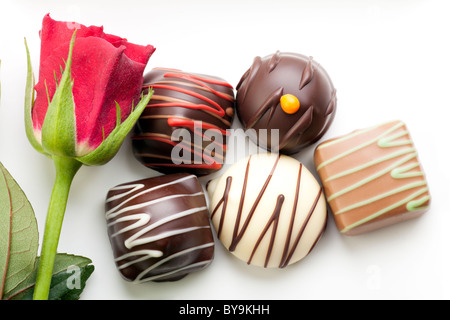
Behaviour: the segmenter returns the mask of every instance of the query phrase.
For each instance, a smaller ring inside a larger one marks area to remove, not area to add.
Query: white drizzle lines
[[[154,269],[163,264],[171,260],[183,255],[190,253],[190,252],[214,246],[214,243],[208,243],[194,247],[189,248],[166,257],[166,258],[162,259],[140,273],[134,282],[138,283],[146,281],[150,281],[170,275],[174,274],[189,268],[194,268],[204,266],[210,263],[212,261],[210,260],[201,261],[196,263],[181,267],[166,273],[157,275],[143,279],[144,276]]]
[[[200,196],[204,194],[201,192],[191,194],[178,194],[167,196],[152,200],[144,202],[134,205],[127,206],[119,210],[115,211],[108,211],[107,220],[113,219],[115,217],[137,209],[141,209],[154,204],[178,198]],[[142,220],[146,220],[145,225],[150,219],[150,214],[144,213],[148,218],[142,217],[142,213],[135,213],[132,215],[119,218],[112,222],[107,225],[112,225],[118,222],[131,220],[135,220],[134,216],[138,217]],[[124,231],[120,231],[115,234],[122,233]]]
[[[207,209],[207,206],[203,207],[195,208],[183,211],[177,214],[171,215],[152,224],[146,227],[135,233],[129,238],[125,242],[125,246],[130,249],[136,246],[148,243],[155,241],[154,238],[150,237],[144,238],[140,238],[141,236],[154,229],[162,225],[183,217],[188,215],[203,211]],[[178,234],[184,232],[189,232],[195,229],[191,228],[185,229],[179,229],[177,233],[166,232],[166,236],[170,236],[174,234]]]
[[[139,273],[133,281],[138,282],[149,281],[176,274],[188,269],[193,269],[208,265],[212,259],[205,258],[201,261],[193,261],[189,264],[175,264],[163,269],[163,273],[152,274],[146,277],[148,273],[161,265],[190,252],[215,245],[211,236],[211,241],[204,243],[197,241],[197,245],[188,248],[182,247],[180,251],[176,252],[177,246],[173,246],[169,253],[159,249],[156,241],[176,236],[180,236],[203,229],[210,229],[209,224],[205,225],[188,224],[180,228],[164,228],[160,230],[158,228],[172,222],[192,215],[205,213],[208,209],[205,201],[198,207],[185,206],[185,210],[165,215],[160,212],[152,212],[150,206],[157,204],[175,200],[184,201],[182,198],[205,197],[200,185],[199,191],[191,193],[185,192],[172,194],[161,190],[153,199],[141,198],[159,189],[178,184],[190,179],[197,178],[193,175],[188,175],[147,189],[143,183],[133,183],[120,185],[111,189],[112,195],[107,198],[106,202],[109,209],[105,212],[110,239],[122,242],[126,250],[114,258],[119,270],[125,269],[144,261],[156,258],[156,260],[148,262],[148,269],[141,271],[139,266]],[[146,247],[138,247],[143,245],[151,245]],[[130,224],[126,222],[134,222]]]
[[[123,185],[115,187],[111,189],[112,191],[117,190],[129,189],[129,191],[118,194],[114,196],[112,196],[106,199],[106,201],[107,203],[114,200],[119,199],[128,195],[144,187],[144,185],[142,184],[132,184],[128,185]]]
[[[136,198],[141,196],[146,193],[152,192],[158,189],[171,185],[182,182],[182,181],[190,179],[195,178],[195,176],[192,175],[185,177],[163,184],[150,188],[138,193],[131,197],[120,203],[115,207],[111,209],[106,212],[106,216],[107,220],[113,218],[117,213],[118,208],[124,205],[128,202]],[[113,200],[119,199],[145,187],[143,184],[131,184],[129,185],[123,185],[112,188],[111,191],[127,189],[131,189],[129,191],[118,195],[107,198],[105,202],[109,202]]]

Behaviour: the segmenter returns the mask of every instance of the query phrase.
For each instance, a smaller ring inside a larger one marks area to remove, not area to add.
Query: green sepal
[[[149,102],[154,91],[151,88],[146,96],[142,95],[139,103],[132,111],[126,120],[121,123],[119,118],[116,127],[100,145],[93,151],[83,156],[74,158],[87,166],[99,165],[103,165],[113,158],[120,148],[125,138],[131,130]],[[118,104],[116,102],[117,112],[117,117],[121,116]]]
[[[25,128],[27,137],[32,146],[39,152],[49,156],[43,149],[41,144],[36,135],[35,131],[33,127],[32,116],[32,109],[34,104],[35,98],[35,89],[34,91],[35,83],[35,79],[32,67],[30,55],[26,40],[24,39],[26,49],[27,57],[27,77],[25,93],[24,113],[25,119]]]
[[[59,83],[56,88],[54,95],[48,107],[47,112],[42,127],[42,146],[44,151],[52,155],[71,157],[76,156],[76,131],[75,110],[73,92],[73,82],[71,76],[71,71],[72,53],[75,40],[76,29],[71,40],[68,58],[66,63],[65,68]]]

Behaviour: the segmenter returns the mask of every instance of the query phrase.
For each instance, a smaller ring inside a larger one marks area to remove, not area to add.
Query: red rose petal
[[[143,46],[130,43],[124,38],[103,33],[103,27],[77,25],[77,31],[72,60],[72,78],[74,82],[73,90],[77,127],[77,143],[87,146],[91,149],[95,149],[114,128],[116,124],[116,101],[120,105],[122,113],[122,122],[130,114],[132,103],[136,106],[139,101],[144,69],[151,55],[156,49],[151,45]],[[70,40],[73,34],[75,24],[56,21],[45,15],[41,32],[41,57],[39,73],[39,81],[35,87],[36,91],[36,99],[32,110],[33,124],[35,128],[40,129],[44,120],[48,105],[47,90],[51,100],[56,89],[55,74],[58,81],[61,77],[60,67],[64,68],[64,63],[68,55]]]

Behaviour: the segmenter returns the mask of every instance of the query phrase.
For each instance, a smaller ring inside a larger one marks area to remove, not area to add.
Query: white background
[[[232,256],[217,241],[215,259],[207,269],[190,275],[178,282],[134,284],[123,281],[114,264],[104,220],[104,199],[109,188],[121,183],[152,176],[156,173],[137,162],[132,154],[129,138],[112,161],[101,167],[83,167],[76,176],[72,187],[58,251],[82,255],[91,258],[96,268],[83,294],[84,299],[450,299],[450,280],[449,153],[449,60],[450,2],[445,0],[370,0],[366,1],[336,0],[292,1],[282,0],[173,1],[112,1],[7,1],[3,0],[0,5],[0,46],[2,98],[0,109],[0,160],[24,190],[33,206],[42,232],[54,175],[52,162],[33,149],[26,138],[23,120],[23,105],[26,76],[26,55],[23,39],[27,37],[36,76],[38,74],[40,42],[38,36],[43,16],[48,12],[55,20],[76,21],[86,25],[103,25],[106,32],[128,38],[131,42],[154,45],[157,49],[149,62],[147,71],[156,66],[175,68],[222,77],[235,86],[255,57],[269,55],[277,50],[295,52],[313,56],[329,73],[337,90],[338,101],[335,121],[323,140],[393,119],[400,119],[406,122],[414,141],[432,193],[432,208],[420,218],[356,237],[347,237],[339,234],[331,217],[326,232],[310,255],[300,262],[282,270],[270,270],[249,266]],[[314,172],[311,147],[294,156]],[[233,127],[240,127],[236,120]]]

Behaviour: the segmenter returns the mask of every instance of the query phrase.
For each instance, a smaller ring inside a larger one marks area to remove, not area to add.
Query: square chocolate
[[[138,283],[146,281],[174,281],[185,277],[188,273],[202,269],[211,263],[214,253],[214,242],[209,220],[209,215],[204,192],[196,176],[191,174],[180,173],[155,177],[119,185],[109,190],[107,195],[105,207],[108,233],[116,265],[124,279]]]
[[[417,217],[426,212],[430,204],[430,194],[424,173],[419,162],[417,153],[405,124],[400,121],[393,121],[365,129],[354,131],[344,136],[326,141],[318,145],[315,151],[315,166],[323,185],[325,194],[338,228],[341,233],[349,235],[356,235],[409,219]]]

